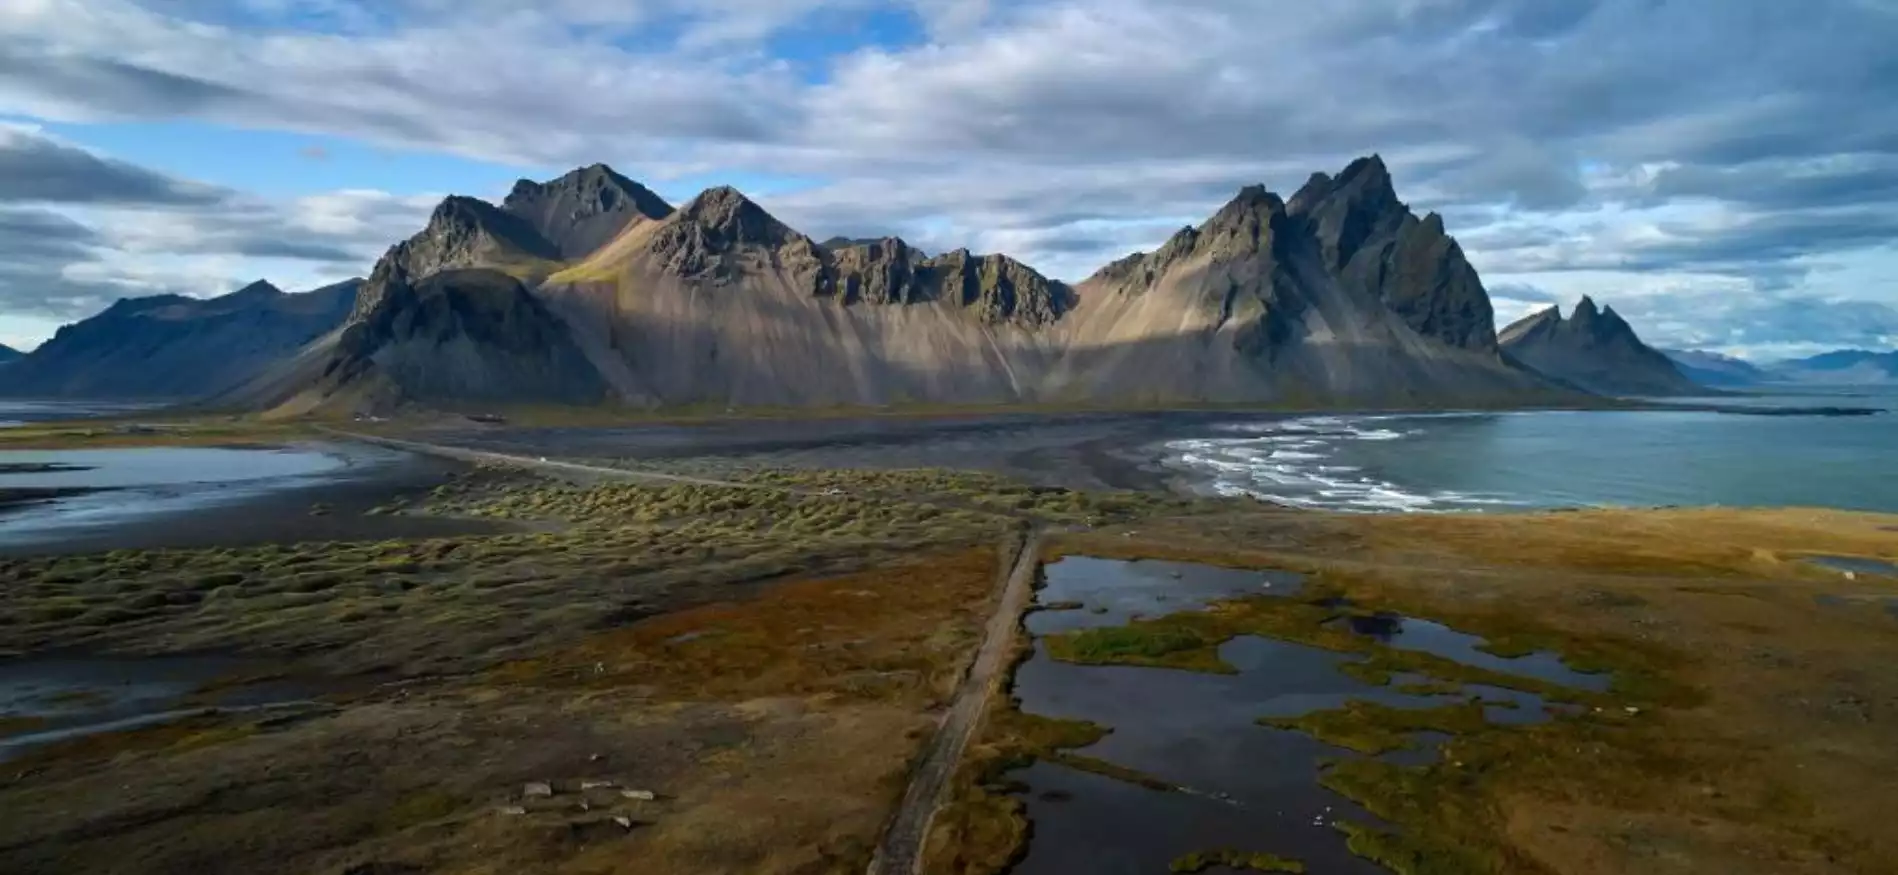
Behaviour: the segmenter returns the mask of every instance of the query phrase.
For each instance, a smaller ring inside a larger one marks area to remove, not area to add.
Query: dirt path
[[[1003,580],[995,614],[991,618],[976,658],[918,765],[870,865],[867,875],[911,875],[920,871],[924,844],[932,821],[941,804],[949,781],[982,718],[991,687],[1005,668],[1020,619],[1029,602],[1040,549],[1041,532],[1031,530]]]
[[[1030,530],[999,584],[1000,596],[975,658],[916,769],[867,871],[871,875],[911,875],[920,871],[924,842],[952,775],[983,716],[991,688],[1005,667],[1020,619],[1031,598],[1042,534],[1038,527]],[[323,428],[336,436],[401,450],[466,461],[639,482],[678,483],[803,493],[795,488],[638,471],[417,442]]]

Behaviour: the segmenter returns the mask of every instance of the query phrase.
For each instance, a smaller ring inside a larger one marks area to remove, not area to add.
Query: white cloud
[[[1283,191],[1362,152],[1381,151],[1414,204],[1443,211],[1492,286],[1525,283],[1566,298],[1589,289],[1608,301],[1641,298],[1656,328],[1753,317],[1705,305],[1712,294],[1828,308],[1847,302],[1898,303],[1890,242],[1898,233],[1898,70],[1888,62],[1898,27],[1891,5],[1852,0],[1655,3],[1648,0],[1343,0],[1325,5],[1211,0],[903,0],[888,7],[920,16],[926,39],[830,57],[812,82],[804,65],[770,57],[766,39],[820,21],[846,30],[879,6],[872,0],[562,0],[525,6],[500,0],[166,0],[16,0],[0,9],[0,111],[61,120],[186,118],[316,133],[548,168],[606,160],[641,178],[729,172],[819,177],[824,184],[760,199],[814,234],[903,231],[929,247],[999,248],[1069,278],[1209,213],[1239,185],[1261,180]],[[342,202],[284,206],[286,227],[355,246],[395,224],[362,217],[381,206]],[[127,247],[267,248],[202,216],[183,229],[154,229],[131,217],[101,225]],[[296,31],[271,22],[288,11],[315,27]]]

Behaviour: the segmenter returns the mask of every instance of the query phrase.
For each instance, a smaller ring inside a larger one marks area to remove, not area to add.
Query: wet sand
[[[1136,414],[1014,414],[925,419],[857,418],[798,420],[723,421],[702,424],[598,427],[454,426],[413,432],[411,438],[454,446],[523,455],[628,461],[659,466],[694,464],[819,469],[854,468],[888,469],[933,467],[998,473],[1043,486],[1083,489],[1124,489],[1144,491],[1194,491],[1184,474],[1162,467],[1165,441],[1200,433],[1215,425],[1265,422],[1285,418],[1283,413],[1171,412]]]
[[[123,549],[165,549],[233,547],[318,541],[351,541],[511,532],[516,527],[496,522],[399,515],[370,515],[368,511],[396,500],[422,495],[468,467],[448,460],[338,445],[325,450],[349,455],[350,463],[334,472],[289,482],[282,486],[172,512],[162,512],[115,524],[94,526],[77,525],[33,532],[0,542],[0,556],[84,553]],[[56,500],[63,495],[38,495],[0,505],[1,515],[10,506],[15,508]],[[76,490],[68,495],[83,495],[93,490]],[[5,516],[0,516],[0,532],[4,532]]]

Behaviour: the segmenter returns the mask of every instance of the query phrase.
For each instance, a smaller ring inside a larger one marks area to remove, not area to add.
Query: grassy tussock
[[[112,645],[117,642],[162,639],[167,649],[344,650],[359,644],[410,670],[443,670],[471,658],[501,658],[589,628],[614,625],[685,602],[711,601],[732,584],[788,575],[850,570],[958,544],[991,544],[1013,524],[994,514],[856,497],[816,497],[769,490],[689,486],[648,487],[620,484],[581,488],[522,478],[481,476],[446,484],[416,507],[387,507],[382,512],[462,515],[533,523],[541,532],[406,541],[295,544],[223,549],[135,551],[0,560],[0,651]]]
[[[1216,867],[1244,871],[1300,874],[1306,872],[1306,867],[1301,862],[1269,853],[1250,853],[1227,849],[1206,852],[1194,852],[1176,859],[1168,866],[1172,873],[1200,873]]]
[[[1413,748],[1412,734],[1431,731],[1452,735],[1476,733],[1489,728],[1482,703],[1475,701],[1424,709],[1399,708],[1364,700],[1351,700],[1342,708],[1313,712],[1293,717],[1259,718],[1259,724],[1279,729],[1304,732],[1326,743],[1368,755]]]

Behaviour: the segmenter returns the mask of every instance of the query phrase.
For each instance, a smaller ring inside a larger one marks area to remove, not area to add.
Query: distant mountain
[[[1769,370],[1776,380],[1791,382],[1846,384],[1877,384],[1898,382],[1898,351],[1882,352],[1852,349],[1834,351],[1810,357],[1773,363]]]
[[[0,364],[6,364],[22,358],[24,354],[13,348],[4,344],[0,344]]]
[[[1618,396],[1652,396],[1691,395],[1703,391],[1665,355],[1642,342],[1630,325],[1610,307],[1600,309],[1585,295],[1567,320],[1555,306],[1528,316],[1505,328],[1498,337],[1503,352],[1524,366],[1549,377],[1595,393]]]
[[[1769,381],[1773,378],[1766,370],[1742,359],[1706,351],[1690,350],[1661,350],[1686,377],[1698,384],[1709,387],[1724,388],[1747,386]]]
[[[233,293],[208,300],[172,295],[122,299],[91,318],[63,327],[49,340],[0,371],[0,395],[28,397],[194,399],[230,388],[252,377],[338,325],[349,311],[361,280],[352,280],[301,294],[288,294],[261,280]]]
[[[1336,178],[1318,173],[1288,202],[1256,186],[1247,188],[1204,224],[1182,230],[1154,253],[1136,253],[1071,288],[1003,255],[957,251],[930,257],[899,239],[812,241],[730,187],[713,188],[678,210],[600,164],[543,184],[523,181],[500,207],[462,196],[445,200],[419,234],[389,249],[364,285],[345,324],[221,400],[293,413],[312,410],[604,399],[620,403],[778,405],[1077,401],[1123,403],[1300,401],[1310,403],[1460,403],[1548,398],[1563,390],[1503,358],[1483,284],[1437,216],[1417,217],[1397,198],[1381,159],[1356,160]]]

